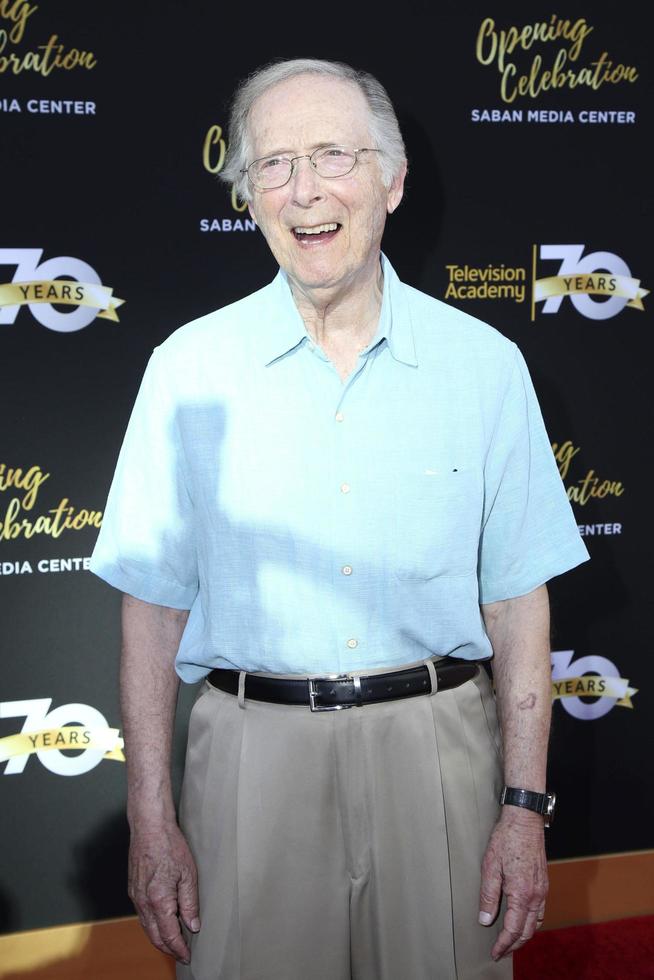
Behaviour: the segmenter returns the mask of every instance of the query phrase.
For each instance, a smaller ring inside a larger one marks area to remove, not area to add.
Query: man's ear
[[[389,214],[393,213],[399,205],[403,197],[404,183],[407,171],[407,162],[405,161],[397,175],[393,179],[393,181],[387,193],[387,210]]]

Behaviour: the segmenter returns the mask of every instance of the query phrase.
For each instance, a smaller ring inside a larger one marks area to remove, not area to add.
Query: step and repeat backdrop
[[[384,248],[404,281],[497,327],[523,349],[540,397],[556,460],[592,561],[551,584],[553,612],[552,694],[555,708],[549,784],[559,793],[559,816],[549,835],[550,858],[637,851],[654,846],[648,753],[654,686],[651,631],[651,455],[652,257],[650,28],[634,5],[588,4],[438,4],[414,1],[384,11],[371,2],[348,10],[296,2],[232,9],[213,3],[1,0],[0,5],[0,108],[2,204],[0,214],[0,354],[3,406],[0,451],[0,581],[3,665],[0,685],[1,927],[6,932],[127,914],[124,755],[118,704],[119,596],[87,571],[118,450],[146,361],[152,349],[182,323],[249,293],[272,279],[277,269],[248,213],[218,179],[225,157],[228,102],[238,79],[273,58],[307,56],[342,60],[377,74],[396,104],[411,161],[406,198],[389,222]],[[185,718],[194,691],[184,690],[174,765],[181,767]]]

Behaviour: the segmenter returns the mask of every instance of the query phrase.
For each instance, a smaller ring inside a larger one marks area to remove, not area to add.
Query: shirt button
[[[344,419],[344,415],[342,412],[338,411],[335,415],[335,420],[338,422],[342,422]]]
[[[358,646],[358,642],[355,638],[351,638],[347,640],[347,644],[348,648],[353,649],[357,647]]]
[[[351,565],[344,565],[341,570],[342,574],[347,576],[351,575],[353,570]]]
[[[345,482],[341,484],[340,489],[343,494],[346,494],[350,492],[351,486],[347,483]]]

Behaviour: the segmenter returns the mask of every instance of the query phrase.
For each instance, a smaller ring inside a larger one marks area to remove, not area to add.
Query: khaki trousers
[[[190,940],[192,959],[190,967],[178,966],[177,980],[501,980],[512,977],[511,958],[494,964],[489,954],[501,922],[488,929],[477,924],[481,860],[497,813],[501,773],[495,703],[483,668],[477,678],[455,689],[343,710],[313,713],[308,708],[244,700],[205,685],[192,711],[180,819],[198,866],[202,931]]]

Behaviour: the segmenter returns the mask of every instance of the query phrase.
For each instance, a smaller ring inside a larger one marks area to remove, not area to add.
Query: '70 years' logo
[[[71,256],[57,256],[42,262],[43,249],[37,248],[0,249],[0,266],[13,266],[15,271],[11,282],[0,282],[0,324],[13,324],[21,306],[27,306],[35,319],[49,329],[59,332],[73,332],[88,326],[96,317],[118,322],[116,310],[125,301],[112,295],[113,288],[103,285],[97,272],[87,263]],[[54,308],[60,305],[77,308],[69,312],[62,312]]]
[[[567,713],[580,720],[593,720],[608,714],[614,706],[633,708],[632,698],[638,691],[629,686],[629,680],[621,677],[617,668],[606,656],[588,655],[574,661],[574,650],[564,650],[551,652],[552,668],[552,695],[554,700],[560,699],[560,703]],[[582,701],[582,697],[595,700]]]
[[[632,277],[630,268],[620,256],[607,251],[599,251],[583,254],[586,246],[582,244],[542,244],[539,251],[539,259],[544,260],[561,260],[557,274],[536,279],[536,252],[537,246],[533,245],[533,282],[532,319],[534,319],[536,303],[543,302],[542,314],[556,314],[567,296],[574,307],[582,316],[594,320],[604,320],[614,317],[626,307],[644,311],[643,299],[650,292],[641,287],[641,280]]]
[[[53,773],[63,776],[77,776],[94,769],[104,758],[124,762],[123,745],[118,729],[110,728],[104,716],[94,707],[77,703],[66,704],[49,711],[53,698],[37,698],[35,699],[0,702],[0,718],[25,718],[20,733],[0,738],[0,762],[7,762],[4,775],[15,775],[23,772],[30,756],[35,754],[43,766]],[[75,755],[65,754],[75,750]]]

